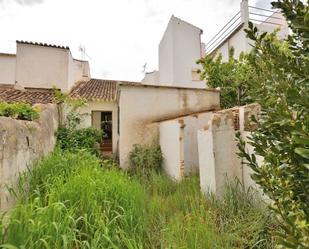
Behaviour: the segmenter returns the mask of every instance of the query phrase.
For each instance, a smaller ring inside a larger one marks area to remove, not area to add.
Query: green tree
[[[309,11],[308,4],[298,0],[280,0],[271,4],[276,8],[281,9],[287,20],[292,33],[287,39],[288,49],[284,49],[273,41],[273,36],[269,36],[265,33],[259,34],[257,28],[250,24],[247,31],[248,37],[256,43],[249,60],[257,75],[258,80],[254,82],[254,90],[256,94],[256,99],[262,108],[261,118],[257,121],[257,129],[251,134],[250,143],[255,150],[255,155],[250,154],[245,149],[245,143],[240,140],[240,155],[245,158],[248,164],[254,171],[252,178],[260,185],[264,192],[272,201],[272,208],[280,221],[282,230],[278,232],[279,242],[284,248],[309,248]],[[265,161],[260,165],[256,162],[256,154],[263,157]]]
[[[252,102],[249,92],[251,82],[253,82],[253,78],[255,77],[253,68],[251,66],[248,62],[248,55],[242,53],[238,59],[234,59],[234,49],[232,48],[229,52],[229,57],[228,61],[224,62],[221,54],[217,55],[207,55],[197,62],[203,67],[201,74],[201,79],[206,80],[208,87],[216,88],[220,87],[221,91],[220,96],[221,94],[221,107],[226,108],[243,105]]]

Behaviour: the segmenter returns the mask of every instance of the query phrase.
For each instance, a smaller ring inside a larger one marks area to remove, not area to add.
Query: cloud
[[[271,8],[271,4],[270,3],[274,0],[257,0],[255,4],[256,7],[265,8],[265,9],[269,9]]]
[[[36,4],[40,4],[43,3],[44,0],[0,0],[0,4],[3,4],[8,3],[13,1],[14,2],[20,5],[25,6]]]

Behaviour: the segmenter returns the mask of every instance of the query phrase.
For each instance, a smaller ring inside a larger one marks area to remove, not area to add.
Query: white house
[[[277,11],[269,10],[251,6],[248,5],[248,0],[242,0],[240,6],[240,11],[234,15],[234,17],[219,30],[219,32],[206,43],[206,54],[221,54],[223,61],[227,61],[229,57],[229,52],[232,47],[234,48],[234,57],[238,58],[241,52],[249,52],[252,48],[250,39],[246,37],[246,34],[244,30],[248,28],[248,21],[252,22],[258,28],[260,32],[272,32],[278,29],[278,37],[282,39],[287,37],[289,33],[289,29],[286,20],[282,14]]]
[[[201,42],[202,29],[197,27],[174,16],[173,15],[170,19],[159,45],[159,69],[160,70],[146,73],[144,79],[141,81],[145,84],[156,84],[174,86],[187,86],[195,88],[205,88],[206,86],[205,82],[201,81],[197,70],[201,68],[195,63],[204,56],[204,46]]]
[[[75,82],[88,79],[90,78],[90,74],[89,63],[86,61],[77,60],[73,58],[69,47],[59,46],[42,43],[36,43],[21,41],[16,41],[16,55],[0,53],[0,84],[7,84],[21,86],[24,88],[34,88],[51,89],[53,86],[65,92],[69,92]]]

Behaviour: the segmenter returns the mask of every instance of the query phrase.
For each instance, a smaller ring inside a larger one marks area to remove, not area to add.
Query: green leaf
[[[294,152],[299,155],[303,157],[304,158],[309,159],[309,149],[303,148],[295,148]]]
[[[0,244],[0,248],[7,249],[17,249],[19,248],[10,244],[2,244],[1,246]]]

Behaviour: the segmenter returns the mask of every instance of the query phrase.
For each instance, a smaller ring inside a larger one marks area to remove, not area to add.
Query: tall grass
[[[29,195],[24,195],[17,207],[13,210],[5,227],[2,231],[2,248],[10,248],[14,246],[18,248],[141,248],[145,230],[144,209],[146,197],[144,189],[136,180],[129,179],[126,174],[114,169],[102,170],[97,158],[87,153],[80,152],[75,155],[69,152],[63,153],[57,151],[37,165],[34,169],[24,176],[21,185],[29,190]]]
[[[197,249],[218,248],[222,249],[239,248],[274,248],[274,242],[271,235],[275,228],[267,211],[260,207],[252,191],[244,192],[239,183],[232,182],[226,186],[223,197],[219,199],[213,196],[205,196],[199,191],[199,178],[194,176],[184,179],[181,183],[176,183],[160,172],[150,170],[145,178],[144,174],[129,175],[113,167],[107,167],[108,161],[103,162],[104,168],[98,158],[82,150],[76,153],[56,151],[39,162],[20,179],[18,197],[19,201],[17,206],[10,212],[10,216],[6,219],[0,219],[0,248],[68,248],[72,249],[87,248],[127,248],[131,249],[144,248],[148,249],[163,248]]]
[[[225,187],[225,191],[223,197],[219,199],[214,196],[206,196],[200,192],[198,177],[194,176],[187,178],[179,183],[174,182],[164,175],[153,172],[144,185],[147,190],[149,199],[148,212],[148,224],[149,234],[146,248],[252,248],[274,248],[274,244],[272,233],[276,228],[267,210],[261,205],[256,197],[255,193],[251,190],[244,192],[241,185],[236,181],[231,182]]]

